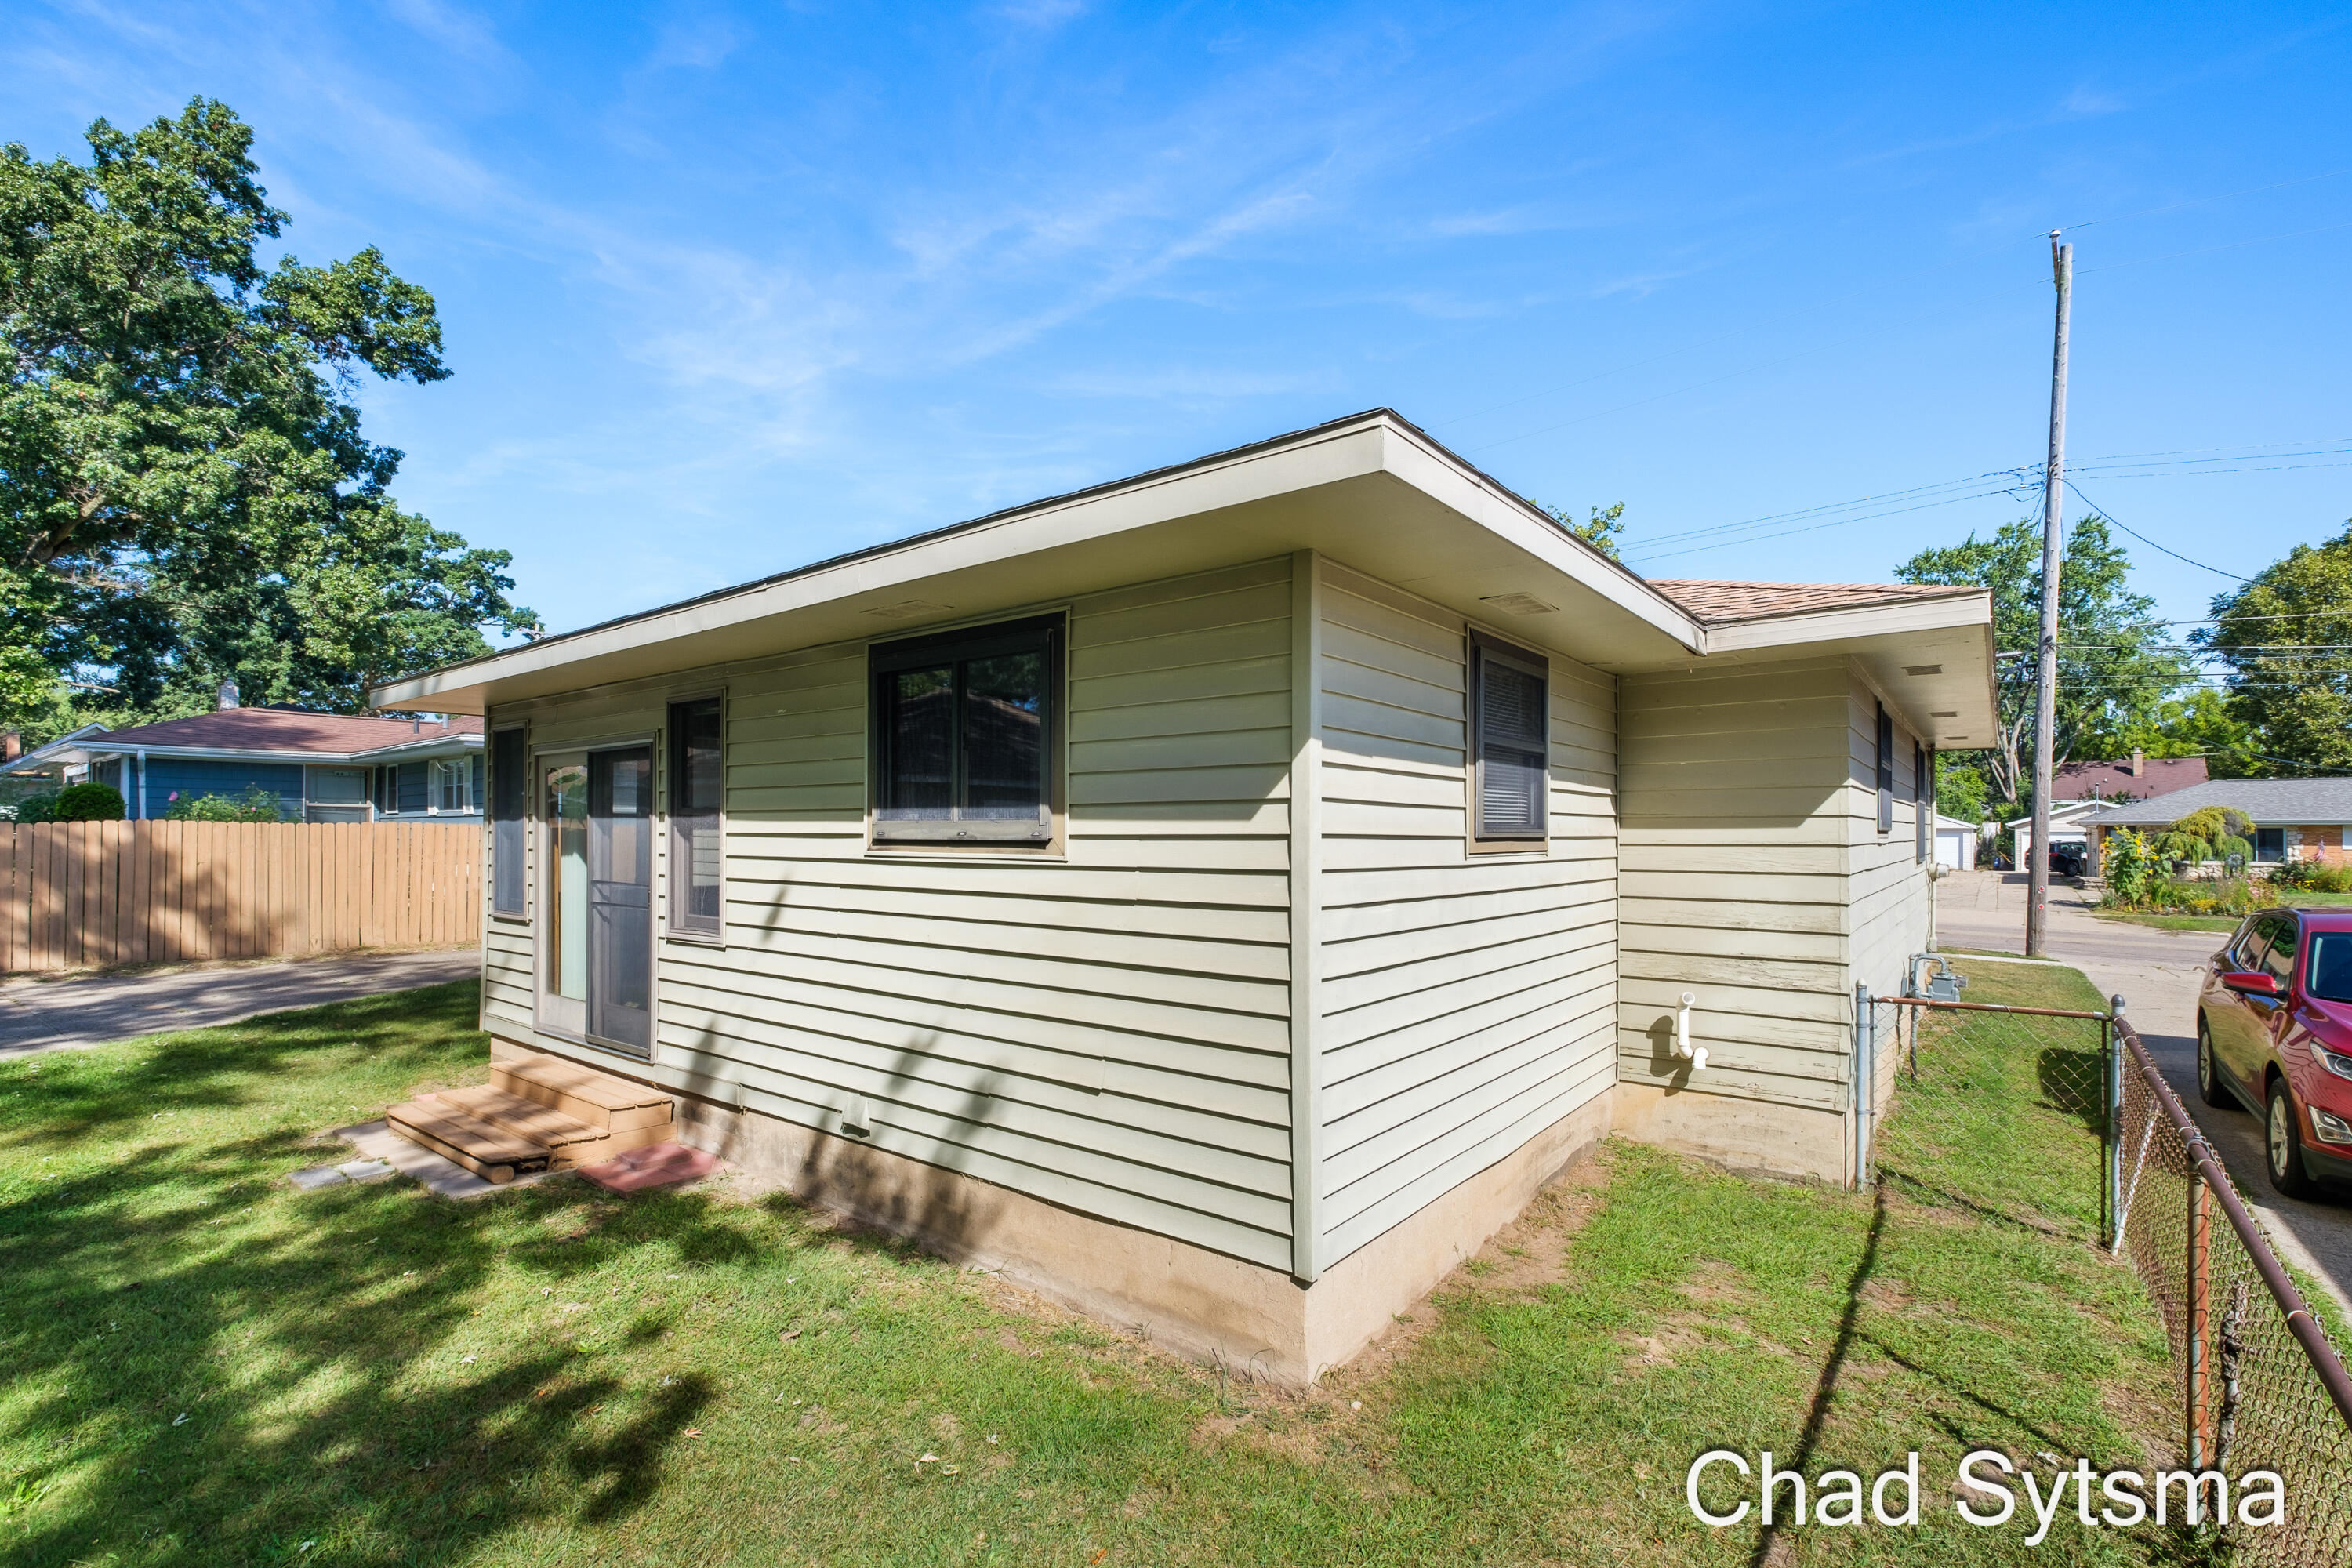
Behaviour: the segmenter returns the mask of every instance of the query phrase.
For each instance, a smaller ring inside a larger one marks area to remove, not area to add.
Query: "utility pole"
[[[2053,785],[2064,445],[2073,248],[2053,230],[2050,235],[2056,302],[2048,450],[2045,469],[2042,564],[2034,741],[2034,774],[2025,954],[2033,958],[2045,958],[2049,870],[2050,795]]]

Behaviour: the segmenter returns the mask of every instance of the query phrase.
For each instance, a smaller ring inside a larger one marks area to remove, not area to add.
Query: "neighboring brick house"
[[[2254,843],[2256,864],[2276,864],[2291,858],[2347,864],[2347,835],[2352,835],[2352,778],[2308,778],[2305,779],[2245,779],[2211,781],[2147,800],[2103,807],[2083,823],[2091,835],[2095,856],[2104,834],[2117,828],[2160,829],[2195,811],[2211,805],[2235,807],[2257,824]]]
[[[398,719],[236,706],[234,685],[226,685],[215,712],[115,731],[91,725],[0,766],[0,773],[107,784],[121,791],[130,818],[162,818],[184,796],[212,795],[237,798],[257,788],[277,796],[282,817],[297,822],[360,822],[405,816],[480,821],[484,740],[479,718]]]

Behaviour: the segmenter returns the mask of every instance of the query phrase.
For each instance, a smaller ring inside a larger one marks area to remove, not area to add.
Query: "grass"
[[[2233,931],[2243,916],[2114,911],[2094,906],[2091,912],[2100,919],[2169,931]],[[2255,907],[2338,908],[2352,905],[2352,894],[2288,889],[2269,889]]]
[[[2081,1202],[2061,1169],[2020,1203],[2000,1193],[2000,1136],[2063,1143],[2013,1063],[1985,1068],[1997,1107],[1960,1130],[1924,1127],[1906,1106],[1885,1130],[1901,1174],[1867,1194],[1736,1178],[1641,1146],[1613,1142],[1465,1267],[1381,1349],[1305,1394],[1235,1383],[1025,1300],[984,1278],[826,1223],[785,1197],[720,1184],[619,1199],[568,1177],[459,1205],[398,1183],[295,1194],[284,1174],[326,1157],[314,1133],[371,1112],[419,1083],[478,1080],[487,1056],[469,984],[0,1065],[0,1562],[14,1565],[278,1563],[1093,1564],[2145,1563],[2172,1543],[2065,1523],[2036,1550],[2018,1529],[1963,1529],[1946,1502],[1953,1463],[1974,1446],[2122,1463],[2148,1456],[2169,1421],[2163,1344],[2133,1278],[2080,1242]],[[1689,1460],[1715,1446],[1874,1471],[1922,1450],[1924,1524],[1915,1530],[1706,1531],[1683,1505]],[[2057,983],[2040,972],[1987,964],[1972,998]]]

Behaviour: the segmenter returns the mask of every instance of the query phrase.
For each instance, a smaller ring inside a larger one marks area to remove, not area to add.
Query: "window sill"
[[[723,950],[728,944],[723,932],[700,932],[683,931],[666,931],[663,934],[666,942],[715,950]]]
[[[865,850],[865,858],[903,861],[928,861],[943,864],[969,862],[975,859],[1032,863],[1068,863],[1067,849],[1060,845],[991,844],[975,842],[968,845],[928,843],[899,844],[869,842]]]
[[[512,925],[527,927],[530,924],[530,916],[526,912],[513,912],[494,910],[490,910],[490,919],[496,921]]]

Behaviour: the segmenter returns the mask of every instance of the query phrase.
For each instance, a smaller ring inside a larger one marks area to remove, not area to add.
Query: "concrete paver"
[[[2242,1110],[2208,1108],[2200,1099],[2195,1083],[2195,1024],[2200,970],[2225,938],[2218,931],[2177,932],[2096,919],[2081,889],[2052,887],[2047,942],[2050,957],[2080,969],[2105,995],[2124,995],[2127,1013],[2156,1064],[2210,1142],[2282,1255],[2325,1283],[2347,1316],[2352,1316],[2352,1194],[2330,1189],[2311,1202],[2284,1198],[2269,1183],[2258,1120]],[[1964,872],[1937,882],[1937,945],[2022,953],[2026,880],[2018,873]]]
[[[58,981],[19,980],[0,986],[0,1058],[36,1051],[96,1045],[169,1030],[223,1026],[274,1012],[474,977],[479,971],[479,949],[468,948],[213,967],[196,967]]]

